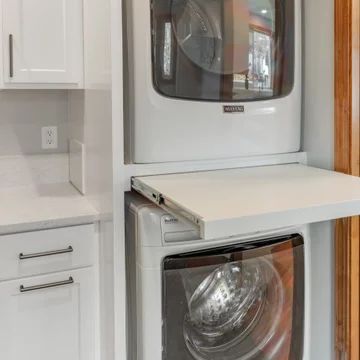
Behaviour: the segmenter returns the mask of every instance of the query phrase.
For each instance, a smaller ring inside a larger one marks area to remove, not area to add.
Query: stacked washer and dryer
[[[301,132],[301,1],[295,0],[127,0],[126,7],[127,90],[126,95],[126,162],[140,164],[182,161],[226,159],[244,156],[299,152]],[[305,264],[308,236],[306,227],[287,228],[269,232],[207,241],[201,239],[198,227],[184,218],[174,216],[134,192],[126,195],[126,225],[128,304],[128,351],[130,360],[304,360],[307,345],[304,334],[308,322],[306,297],[308,280]]]

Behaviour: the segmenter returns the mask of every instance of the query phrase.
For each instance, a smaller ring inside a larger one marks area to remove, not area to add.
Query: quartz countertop
[[[13,187],[0,189],[0,234],[4,234],[53,228],[92,223],[98,219],[98,215],[96,211],[85,197],[80,194],[70,183],[54,183],[52,184],[42,184],[27,186]]]
[[[0,157],[0,234],[6,234],[85,224],[98,220],[98,213],[85,196],[81,195],[69,182],[69,163],[68,154],[43,154],[27,156],[10,156]]]

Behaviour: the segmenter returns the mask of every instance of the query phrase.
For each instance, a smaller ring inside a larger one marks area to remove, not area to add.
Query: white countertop
[[[99,219],[98,213],[85,196],[81,195],[69,182],[69,161],[68,154],[42,154],[26,156],[21,155],[0,157],[0,234],[5,234],[69,226],[91,223]]]
[[[70,183],[55,183],[53,184],[40,184],[36,185],[4,188],[0,189],[0,234],[13,233],[76,225],[91,223],[98,219],[98,215],[96,211],[85,197],[80,194]]]

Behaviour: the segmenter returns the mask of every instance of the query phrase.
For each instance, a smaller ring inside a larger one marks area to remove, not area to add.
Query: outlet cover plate
[[[57,149],[58,147],[58,130],[57,126],[50,126],[46,127],[42,127],[41,130],[42,149]]]

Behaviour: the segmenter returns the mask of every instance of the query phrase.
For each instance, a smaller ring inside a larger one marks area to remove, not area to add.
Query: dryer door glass
[[[163,264],[163,360],[301,360],[303,352],[304,280],[304,258],[303,239],[299,234],[287,237],[249,243],[241,245],[169,257],[165,258]]]
[[[292,91],[294,80],[294,57],[295,27],[294,0],[152,0],[152,41],[153,81],[155,89],[161,94],[171,97],[187,99],[228,102],[261,100],[285,96]]]

